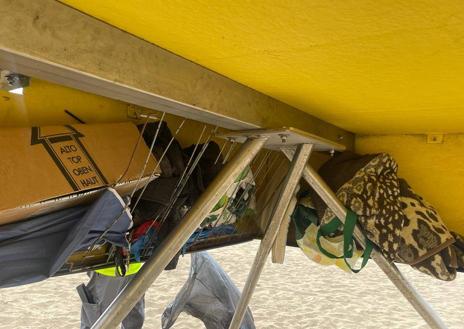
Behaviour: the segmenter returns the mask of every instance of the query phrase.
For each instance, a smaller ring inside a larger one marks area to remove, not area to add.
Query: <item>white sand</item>
[[[298,249],[289,248],[285,265],[267,264],[251,304],[257,328],[289,328],[358,329],[362,328],[389,329],[407,329],[428,328],[425,324],[372,261],[359,275],[349,275],[336,269],[317,266],[310,262]],[[75,286],[88,279],[85,274],[54,278],[40,283],[14,288],[0,290],[0,328],[36,329],[53,328],[78,328],[80,305]],[[451,329],[464,329],[464,277],[459,275],[456,281],[447,283],[430,278],[407,267],[400,268],[439,313]],[[186,279],[189,268],[190,257],[186,256],[180,262],[177,270],[163,273],[147,294],[147,316],[145,328],[160,328],[160,316],[165,307],[174,297]],[[230,275],[239,287],[243,286],[258,246],[258,241],[233,247],[214,250],[210,252]],[[203,328],[201,322],[183,313],[174,327],[178,329],[188,329]]]

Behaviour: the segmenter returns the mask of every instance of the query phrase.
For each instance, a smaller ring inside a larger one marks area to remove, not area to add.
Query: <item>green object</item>
[[[143,265],[143,263],[139,262],[133,262],[135,263],[130,263],[128,270],[127,268],[126,276],[133,275],[137,273],[140,270]],[[98,269],[100,270],[95,270],[96,273],[106,276],[112,277],[116,277],[116,267],[108,267],[110,268]]]
[[[211,212],[214,212],[222,208],[228,203],[229,197],[226,195],[224,195],[218,202],[215,206]]]
[[[347,214],[344,225],[338,218],[334,217],[329,223],[322,225],[318,231],[317,238],[317,245],[321,252],[327,257],[335,259],[344,259],[346,264],[351,270],[352,272],[357,273],[364,268],[368,261],[373,248],[372,242],[365,237],[365,249],[363,255],[363,260],[360,269],[353,269],[347,260],[353,256],[353,252],[355,249],[354,231],[357,221],[357,215],[350,210],[347,210]],[[335,256],[323,248],[320,241],[320,237],[326,237],[340,230],[341,228],[343,231],[344,242],[343,249],[343,256]]]
[[[300,240],[304,237],[306,229],[311,225],[318,225],[318,219],[316,214],[314,210],[310,208],[304,206],[299,203],[295,208],[295,209],[292,215],[292,219],[294,223],[296,232],[296,240]]]
[[[248,167],[244,169],[241,173],[236,179],[234,183],[237,183],[245,179],[248,175],[250,171],[250,167]]]

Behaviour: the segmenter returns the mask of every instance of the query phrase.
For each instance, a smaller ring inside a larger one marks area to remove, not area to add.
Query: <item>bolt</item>
[[[279,134],[282,143],[286,143],[287,141],[288,135],[286,134]]]

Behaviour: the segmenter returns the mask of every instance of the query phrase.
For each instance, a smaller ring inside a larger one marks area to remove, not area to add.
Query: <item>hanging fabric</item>
[[[206,252],[199,252],[192,254],[191,268],[188,279],[175,298],[167,307],[163,313],[162,318],[162,329],[167,329],[172,327],[175,323],[180,313],[184,312],[201,320],[207,329],[228,329],[237,304],[240,298],[240,292],[228,275],[224,271],[218,263]],[[240,329],[255,329],[253,317],[251,312],[248,308]]]
[[[361,156],[349,152],[345,152],[330,159],[319,171],[321,176],[333,190],[337,191],[337,197],[358,216],[359,222],[370,240],[374,242],[390,260],[408,264],[423,272],[443,280],[453,280],[456,276],[456,255],[453,236],[443,223],[438,213],[433,207],[411,190],[405,181],[398,178],[397,174],[398,166],[392,157],[387,154],[382,154]],[[331,210],[326,208],[313,190],[311,196],[323,224],[329,222],[334,216]]]
[[[115,219],[119,217],[118,221],[112,226],[110,231],[105,235],[103,243],[108,242],[117,246],[128,247],[125,236],[131,225],[132,221],[123,201],[114,189],[107,189],[92,205],[75,207],[40,216],[24,221],[0,226],[0,262],[2,266],[0,273],[0,287],[10,287],[40,281],[52,276],[64,265],[66,261],[75,251],[86,250]]]
[[[256,187],[253,174],[251,169],[249,166],[240,174],[229,188],[224,196],[223,196],[203,222],[202,226],[206,226],[214,224],[214,226],[232,224],[236,222],[240,218],[244,216],[253,216],[255,207],[255,191]]]

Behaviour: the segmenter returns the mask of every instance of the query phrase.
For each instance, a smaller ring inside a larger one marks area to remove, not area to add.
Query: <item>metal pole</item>
[[[264,237],[261,242],[252,267],[248,277],[239,302],[234,315],[228,329],[239,329],[251,298],[271,249],[283,220],[286,211],[296,188],[301,178],[304,169],[311,153],[313,145],[309,144],[303,144],[298,146],[294,157],[280,193],[279,198],[274,208],[270,221]]]
[[[391,281],[410,303],[432,329],[446,329],[447,327],[438,315],[424,299],[420,295],[401,273],[395,264],[391,262],[375,247],[370,256]],[[330,188],[323,180],[315,170],[308,165],[303,172],[303,177],[307,182],[317,193],[324,201],[327,205],[343,223],[347,212],[345,207]],[[364,236],[360,228],[357,226],[354,233],[357,242],[364,247],[365,243]],[[288,159],[292,159],[293,150],[282,150]]]
[[[111,304],[94,324],[91,329],[112,329],[117,327],[127,315],[168,264],[198,227],[214,206],[217,203],[237,177],[250,163],[256,155],[262,149],[268,137],[257,137],[259,138],[247,140],[233,158],[222,170],[200,197],[192,208],[178,225],[172,230],[129,284],[122,290]]]

